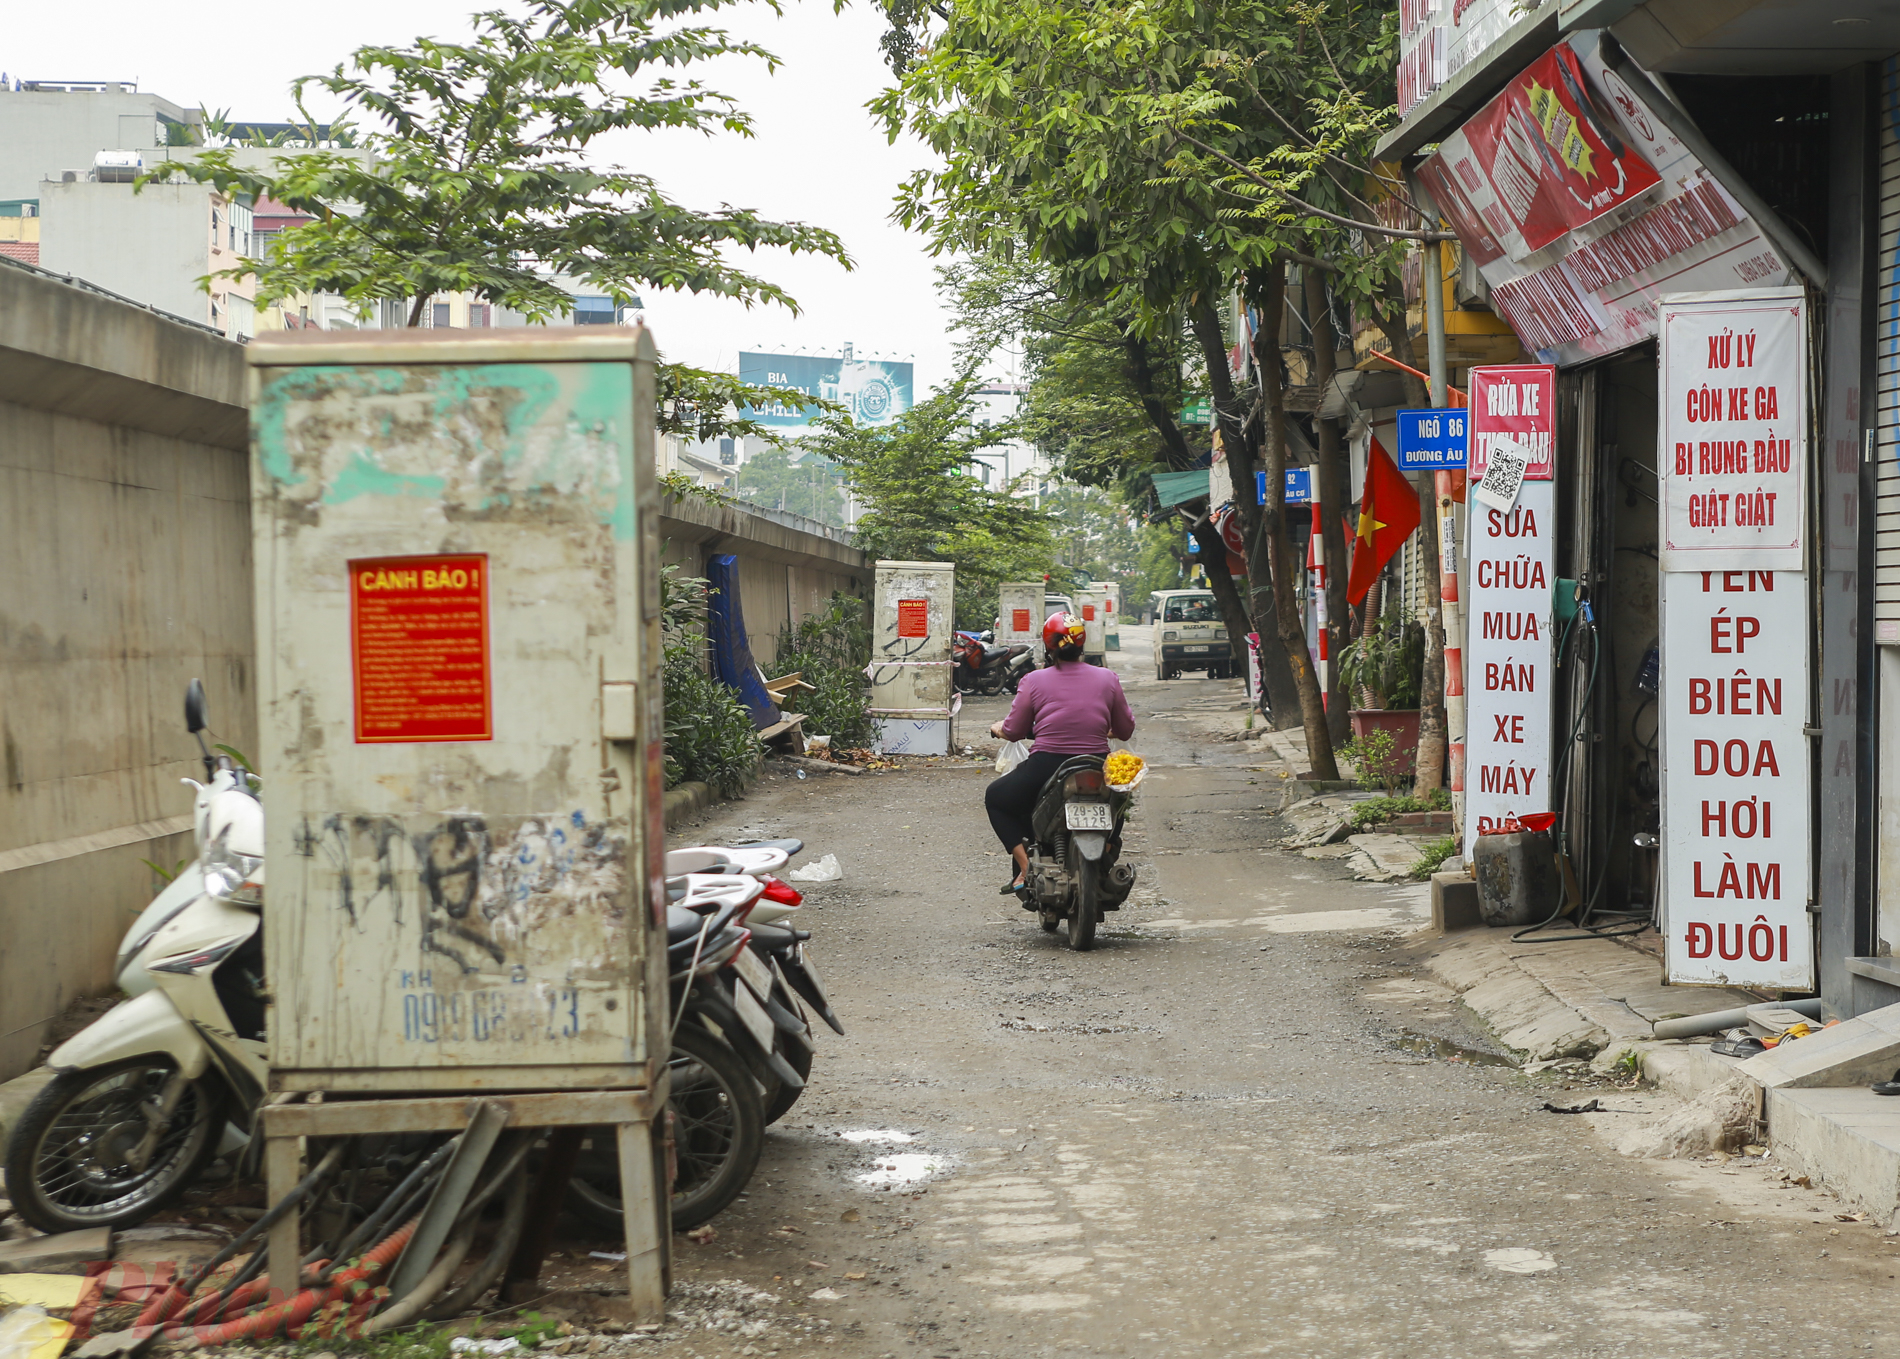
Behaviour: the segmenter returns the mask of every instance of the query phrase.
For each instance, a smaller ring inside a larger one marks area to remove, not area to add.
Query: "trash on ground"
[[[616,1262],[624,1262],[627,1257],[625,1252],[615,1252],[589,1251],[590,1258]]]
[[[710,1224],[706,1224],[685,1233],[689,1239],[699,1244],[706,1244],[716,1239],[718,1235],[717,1229]]]
[[[450,1340],[449,1350],[454,1353],[469,1353],[485,1355],[501,1355],[518,1351],[521,1347],[515,1338],[499,1339],[487,1339],[459,1336]]]
[[[23,1304],[55,1309],[68,1309],[76,1306],[88,1280],[77,1274],[17,1274],[0,1275],[0,1305],[18,1305]]]
[[[52,1317],[38,1307],[22,1306],[0,1317],[0,1359],[56,1359],[76,1328],[71,1324]]]
[[[1483,1256],[1485,1263],[1504,1272],[1516,1274],[1532,1274],[1557,1268],[1557,1262],[1545,1253],[1529,1248],[1502,1248],[1486,1251]]]
[[[800,869],[794,870],[786,875],[790,881],[814,883],[840,880],[843,875],[841,866],[835,854],[828,853],[818,860]]]
[[[1543,1111],[1566,1115],[1572,1115],[1599,1112],[1605,1112],[1601,1107],[1599,1100],[1594,1098],[1584,1103],[1569,1107],[1563,1107],[1547,1101],[1542,1105]]]

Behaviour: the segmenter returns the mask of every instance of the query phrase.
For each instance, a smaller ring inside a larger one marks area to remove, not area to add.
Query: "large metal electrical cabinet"
[[[273,994],[268,1047],[277,1090],[395,1093],[657,1088],[665,1062],[660,720],[653,342],[643,329],[292,333],[250,345],[260,750],[256,752],[268,822],[266,956]]]

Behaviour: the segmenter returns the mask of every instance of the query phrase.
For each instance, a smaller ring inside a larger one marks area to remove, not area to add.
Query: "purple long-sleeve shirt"
[[[1037,751],[1064,754],[1105,754],[1109,749],[1107,736],[1126,741],[1133,734],[1135,723],[1118,676],[1108,669],[1074,660],[1034,671],[1023,679],[1002,730],[1007,740],[1020,740],[1033,735]]]

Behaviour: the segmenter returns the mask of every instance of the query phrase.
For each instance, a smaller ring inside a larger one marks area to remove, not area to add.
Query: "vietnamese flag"
[[[1357,532],[1353,547],[1347,593],[1349,603],[1357,605],[1364,599],[1377,575],[1421,522],[1418,494],[1406,477],[1400,472],[1375,436],[1371,440]]]

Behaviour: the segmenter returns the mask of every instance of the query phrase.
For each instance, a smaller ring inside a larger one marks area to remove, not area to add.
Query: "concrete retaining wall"
[[[687,574],[703,576],[710,557],[729,552],[739,557],[742,610],[754,658],[770,672],[780,630],[788,621],[822,611],[836,592],[869,598],[873,560],[846,542],[843,533],[799,516],[769,510],[743,509],[690,497],[666,496],[662,504],[663,557]]]
[[[205,680],[217,739],[248,751],[255,739],[244,369],[240,347],[195,328],[40,274],[0,265],[0,696],[0,1080],[29,1068],[54,1017],[75,997],[107,991],[116,943],[157,882],[145,859],[170,867],[191,852],[189,791],[177,779],[202,774],[182,713],[185,685],[195,675]]]

